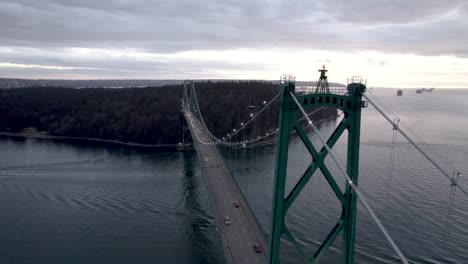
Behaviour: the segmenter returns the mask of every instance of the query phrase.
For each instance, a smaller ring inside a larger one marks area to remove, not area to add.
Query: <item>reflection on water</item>
[[[199,195],[205,193],[205,189],[204,186],[200,185],[200,177],[194,173],[194,164],[196,157],[194,152],[183,152],[184,166],[183,191],[184,205],[187,213],[184,225],[186,237],[185,240],[190,244],[184,245],[190,252],[190,256],[189,258],[191,263],[218,263],[223,261],[222,251],[207,251],[207,248],[221,248],[220,240],[216,236],[214,219],[207,214],[200,201],[204,195]],[[207,203],[206,198],[202,203]]]
[[[171,150],[142,149],[113,146],[69,144],[58,141],[10,138],[1,138],[0,143],[1,162],[0,171],[0,207],[3,213],[0,219],[0,263],[7,263],[136,263],[219,263],[222,255],[203,187],[200,183],[194,153],[180,154]]]

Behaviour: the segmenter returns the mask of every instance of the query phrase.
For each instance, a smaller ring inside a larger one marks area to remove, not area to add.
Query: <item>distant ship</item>
[[[417,89],[416,92],[418,94],[420,94],[424,92],[431,92],[435,89],[433,88],[428,88],[430,89],[423,88],[421,89]]]

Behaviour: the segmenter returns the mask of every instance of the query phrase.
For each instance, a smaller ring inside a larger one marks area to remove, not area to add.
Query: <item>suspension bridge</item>
[[[282,76],[280,92],[268,102],[264,101],[264,107],[254,114],[250,115],[251,119],[244,123],[238,128],[234,128],[225,135],[216,137],[208,128],[201,113],[194,81],[185,81],[182,103],[182,110],[198,156],[219,232],[227,262],[232,263],[280,263],[281,240],[285,238],[292,244],[305,263],[318,263],[323,255],[338,237],[342,234],[342,245],[343,263],[354,263],[356,212],[358,201],[367,211],[395,254],[402,263],[408,263],[407,259],[370,206],[365,195],[358,186],[361,109],[367,107],[369,103],[389,122],[394,131],[393,142],[398,131],[409,142],[450,181],[453,189],[458,189],[468,196],[465,189],[457,183],[461,173],[452,166],[450,171],[446,171],[448,162],[432,149],[417,143],[414,138],[421,139],[401,122],[397,117],[366,89],[366,80],[360,77],[349,78],[346,87],[329,87],[324,66],[316,87],[296,87],[294,76]],[[273,196],[271,230],[265,232],[258,223],[252,210],[223,159],[222,152],[230,148],[246,148],[262,144],[262,142],[277,142],[277,147]],[[307,255],[301,244],[296,240],[286,224],[286,213],[314,174],[318,169],[323,174],[341,205],[341,215],[327,237],[318,248],[313,255]],[[293,133],[304,145],[313,160],[290,192],[286,192],[285,183],[287,178],[288,156],[288,146]],[[280,112],[278,129],[268,131],[263,135],[254,135],[248,138],[239,133],[250,125],[275,101],[278,105]],[[338,109],[344,116],[327,139],[312,121],[313,114],[324,108]],[[345,130],[348,132],[346,161],[342,160],[333,148]],[[322,144],[322,148],[316,148],[309,138],[306,128],[317,135]],[[329,155],[338,169],[338,173],[332,174],[324,161]],[[340,187],[340,182],[344,182],[344,188]]]
[[[366,79],[355,77],[348,79],[347,85],[342,87],[329,87],[325,68],[321,68],[318,84],[313,87],[297,87],[293,76],[281,76],[279,93],[262,103],[262,107],[249,115],[249,119],[230,129],[220,136],[211,131],[207,125],[200,107],[195,82],[185,81],[181,106],[187,129],[191,137],[199,159],[210,203],[212,207],[227,263],[279,263],[282,244],[282,240],[288,240],[304,263],[318,263],[333,243],[337,244],[337,239],[342,238],[341,246],[342,262],[347,264],[354,263],[356,228],[356,213],[358,206],[366,210],[397,259],[404,263],[408,263],[404,248],[396,243],[368,201],[367,194],[360,188],[359,178],[361,110],[370,105],[388,122],[393,134],[390,157],[391,168],[395,162],[395,145],[397,134],[405,138],[437,170],[439,175],[447,178],[450,188],[448,220],[454,205],[455,194],[457,190],[468,197],[468,193],[460,183],[461,173],[407,126],[367,88]],[[222,154],[232,149],[241,149],[276,143],[276,155],[273,195],[271,207],[271,225],[269,230],[264,230],[257,220],[256,216]],[[295,238],[288,225],[288,212],[314,176],[319,172],[323,175],[341,209],[341,213],[323,241],[311,255],[302,242]],[[2,178],[21,171],[60,167],[73,167],[91,164],[100,164],[113,161],[143,158],[169,154],[174,152],[131,156],[123,155],[110,158],[104,157],[66,162],[37,164],[29,166],[12,166],[2,168]],[[289,145],[293,140],[302,142],[311,160],[291,189],[287,191],[286,184],[288,177],[288,157]],[[339,110],[341,118],[328,137],[318,128],[313,116],[319,112],[329,108]],[[251,126],[262,126],[257,121],[275,105],[279,108],[278,127],[254,130],[261,133],[243,133]],[[346,160],[342,159],[335,149],[339,140],[346,131]],[[311,133],[321,142],[317,144],[310,139]],[[329,157],[333,163],[333,168],[324,160]],[[391,170],[388,179],[391,183]]]

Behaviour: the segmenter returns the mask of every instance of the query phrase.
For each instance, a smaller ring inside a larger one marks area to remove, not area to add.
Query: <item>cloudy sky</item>
[[[191,78],[278,79],[282,73],[296,74],[298,80],[314,80],[318,78],[317,69],[326,64],[331,82],[345,82],[350,75],[365,75],[371,86],[390,87],[468,87],[468,0],[321,0],[206,0],[192,1],[170,0],[160,1],[142,0],[13,0],[0,2],[0,77],[78,79],[136,79],[182,79]]]

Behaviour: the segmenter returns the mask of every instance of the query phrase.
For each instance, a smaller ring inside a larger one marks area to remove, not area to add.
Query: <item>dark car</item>
[[[241,206],[240,205],[238,201],[234,201],[233,204],[233,206],[237,208]]]
[[[256,253],[261,253],[262,251],[262,249],[260,245],[258,244],[253,244],[253,247]]]

